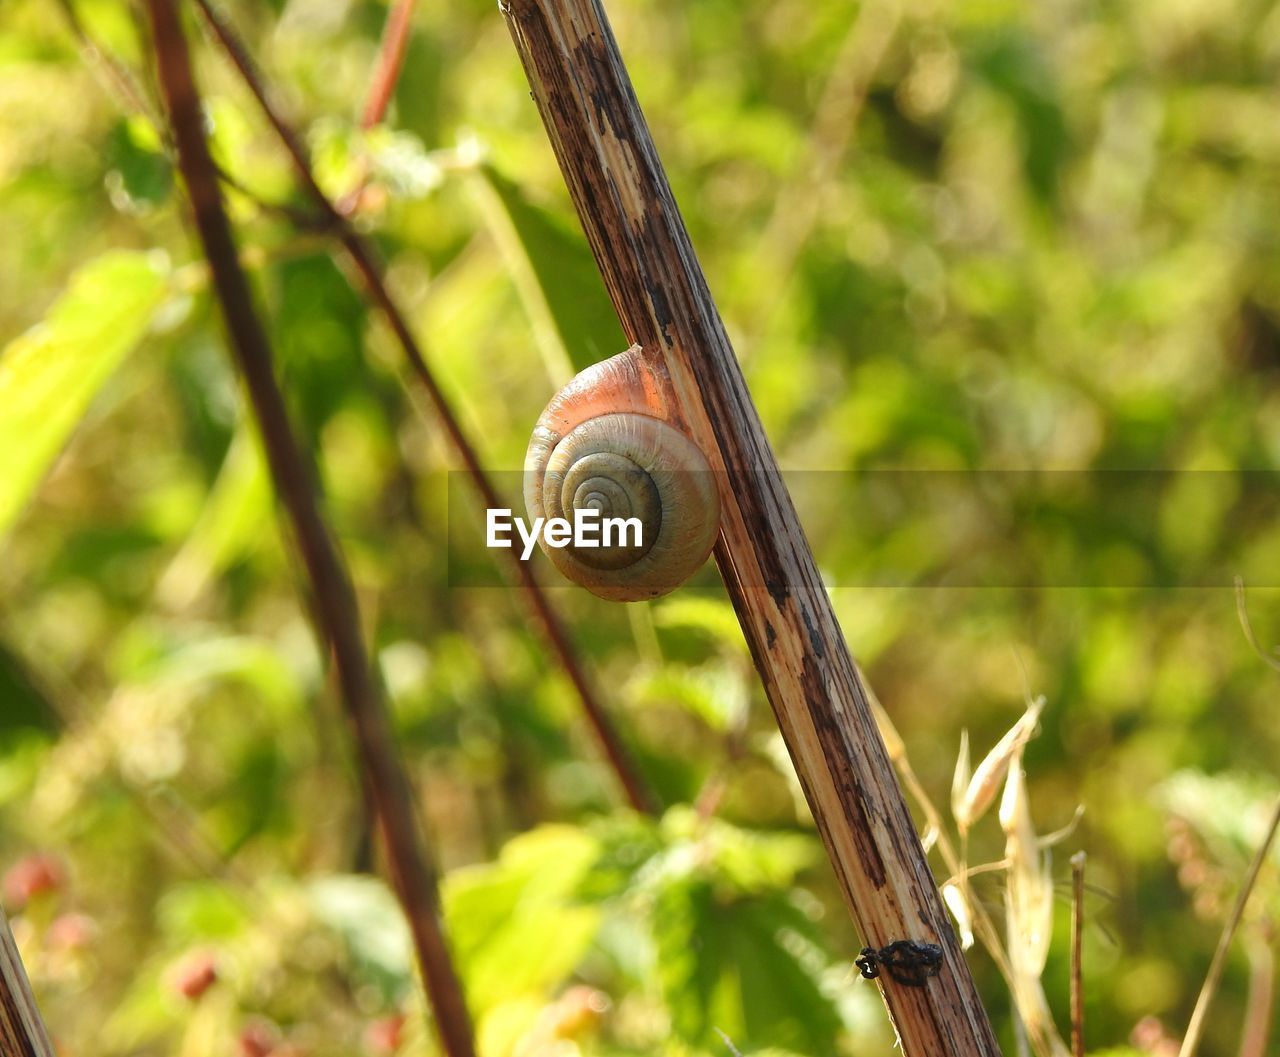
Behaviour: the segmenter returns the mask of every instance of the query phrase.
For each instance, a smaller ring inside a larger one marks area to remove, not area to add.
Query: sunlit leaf
[[[167,264],[160,255],[113,251],[82,267],[71,280],[68,287],[41,322],[0,351],[0,465],[0,534],[10,527],[104,382],[143,336],[166,291]]]
[[[545,358],[559,371],[571,365],[575,372],[628,347],[584,237],[551,213],[529,201],[518,186],[491,166],[485,166],[476,181],[485,217],[497,237],[535,329],[535,335]]]
[[[409,930],[402,911],[393,894],[382,881],[371,877],[348,875],[334,875],[314,879],[308,887],[311,905],[316,917],[343,938],[357,969],[373,981],[389,996],[397,996],[409,986],[413,961]]]
[[[730,729],[740,722],[748,707],[749,694],[742,671],[736,667],[707,665],[691,670],[669,665],[642,678],[637,685],[637,697],[646,704],[677,704],[698,716],[714,730],[722,731]]]
[[[142,213],[166,200],[173,187],[173,168],[163,151],[154,127],[140,115],[120,120],[112,133],[107,147],[107,158],[114,168],[107,174],[107,184],[114,204],[124,211]]]
[[[227,939],[238,934],[252,922],[255,908],[244,900],[243,894],[229,890],[227,882],[209,880],[189,882],[170,888],[156,906],[156,916],[161,929],[172,940],[184,944],[198,941]]]
[[[545,826],[510,841],[495,864],[456,871],[445,880],[442,895],[450,935],[470,997],[477,1011],[526,994],[537,994],[566,977],[583,957],[600,925],[600,909],[579,902],[575,891],[600,852],[597,842],[584,831],[568,826]]]
[[[655,603],[652,608],[655,622],[660,628],[700,631],[721,645],[745,651],[745,643],[737,616],[732,607],[726,600],[690,594],[678,594]]]
[[[807,1053],[830,1053],[842,1022],[837,1008],[821,987],[820,975],[826,963],[811,939],[812,925],[782,894],[727,901],[707,879],[694,878],[669,886],[654,906],[654,928],[658,946],[658,970],[674,1033],[689,1044],[712,1047],[719,1041],[717,1029],[734,1038],[751,1041],[751,1049],[772,1044]]]
[[[269,523],[272,516],[270,480],[257,438],[246,422],[237,431],[200,516],[185,542],[164,573],[158,588],[159,597],[171,608],[180,609],[190,604],[214,578],[249,551],[262,545],[264,523]]]

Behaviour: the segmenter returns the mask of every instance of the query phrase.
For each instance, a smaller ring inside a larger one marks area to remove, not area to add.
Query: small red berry
[[[44,893],[57,891],[64,884],[65,876],[61,863],[53,855],[46,853],[32,853],[19,860],[5,874],[1,883],[5,904],[12,910],[19,910],[33,898]]]
[[[97,924],[91,916],[82,913],[70,912],[58,916],[50,924],[46,936],[46,942],[51,950],[68,951],[78,950],[87,946],[97,933]]]
[[[365,1041],[367,1048],[376,1053],[383,1054],[395,1053],[401,1046],[403,1039],[403,1030],[406,1018],[402,1013],[373,1020],[365,1029]]]
[[[171,979],[174,989],[186,999],[195,1001],[217,981],[218,977],[216,965],[212,956],[206,952],[197,952],[186,957],[174,970]]]
[[[239,1039],[239,1045],[241,1057],[268,1057],[275,1052],[276,1033],[267,1025],[256,1021],[248,1024],[242,1029]]]

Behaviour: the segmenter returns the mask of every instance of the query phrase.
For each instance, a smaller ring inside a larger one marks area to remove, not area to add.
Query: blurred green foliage
[[[131,101],[104,60],[85,54],[58,3],[6,0],[0,10],[0,866],[11,867],[4,895],[48,1019],[68,1053],[205,1055],[269,1044],[280,1054],[431,1053],[400,916],[381,881],[342,725],[300,601],[300,568],[283,533],[185,215],[185,205],[153,120],[147,40],[130,0],[75,0],[83,27],[138,88]],[[1280,5],[1264,0],[1162,0],[1140,4],[613,0],[610,15],[691,232],[781,464],[795,470],[1145,469],[1277,471],[1280,457]],[[742,1054],[891,1054],[893,1041],[872,989],[849,968],[859,948],[729,607],[713,578],[648,607],[615,607],[569,588],[554,595],[667,813],[658,821],[631,818],[584,728],[572,693],[512,591],[451,586],[446,471],[458,466],[435,422],[406,385],[397,347],[318,236],[262,202],[306,210],[278,144],[208,41],[196,48],[216,155],[241,188],[228,196],[298,426],[315,455],[445,882],[444,904],[486,1057],[652,1054]],[[963,728],[980,748],[996,742],[1032,692],[1050,701],[1025,758],[1033,812],[1043,832],[1086,810],[1064,850],[1089,851],[1085,968],[1090,1046],[1106,1054],[1188,1018],[1223,918],[1275,791],[1277,678],[1241,635],[1231,586],[1203,587],[1233,562],[1280,570],[1280,523],[1257,515],[1225,473],[1220,486],[1154,494],[1144,534],[1123,537],[1088,503],[1064,510],[1067,530],[1029,548],[1144,587],[834,587],[843,628],[932,799],[943,804]],[[537,412],[573,371],[623,347],[500,17],[492,2],[419,6],[388,124],[365,132],[357,124],[387,6],[374,0],[280,0],[229,7],[308,139],[325,189],[353,198],[446,393],[492,468],[518,469]],[[884,565],[943,582],[930,523],[908,505],[865,521],[854,487],[802,514],[830,583],[869,583]],[[1235,1054],[1256,945],[1275,944],[1275,860],[1212,1013],[1203,1055]],[[1060,902],[1043,986],[1061,1028],[1067,1023],[1067,911]],[[1008,1053],[1016,1052],[1009,992],[983,953],[970,958]],[[1280,595],[1273,585],[1248,594],[1258,642],[1280,643]],[[1000,859],[1002,834],[989,822],[971,834],[970,863]],[[991,551],[1032,530],[1013,516],[978,542]],[[973,890],[995,912],[1000,882],[978,875]]]

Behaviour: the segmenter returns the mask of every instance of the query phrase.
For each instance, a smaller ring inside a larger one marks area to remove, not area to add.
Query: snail
[[[530,518],[575,520],[575,511],[590,511],[595,518],[635,519],[629,524],[639,532],[616,531],[608,546],[548,545],[547,535],[539,534],[539,545],[563,576],[610,601],[634,601],[654,598],[674,590],[702,566],[714,545],[719,526],[719,501],[715,478],[702,451],[676,424],[664,379],[645,361],[637,344],[628,350],[582,371],[552,399],[535,426],[524,463],[524,499]]]

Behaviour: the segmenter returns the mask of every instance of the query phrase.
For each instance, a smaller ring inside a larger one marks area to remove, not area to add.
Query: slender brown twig
[[[82,57],[90,70],[96,72],[107,89],[122,99],[126,109],[146,116],[163,136],[165,132],[163,120],[149,96],[136,82],[128,67],[96,41],[80,17],[73,0],[57,0],[57,4],[67,25],[80,47]]]
[[[203,10],[215,36],[230,56],[288,149],[288,153],[325,216],[317,216],[281,203],[266,201],[219,167],[219,179],[265,211],[282,216],[308,232],[324,232],[337,222],[348,250],[380,308],[388,317],[412,368],[444,423],[445,431],[459,451],[484,505],[501,505],[498,495],[481,468],[474,449],[440,391],[375,266],[373,254],[365,247],[360,261],[348,241],[361,241],[343,222],[347,210],[329,202],[315,182],[299,138],[283,122],[266,94],[265,83],[232,30],[214,9]],[[656,802],[641,778],[570,644],[566,629],[525,563],[515,562],[517,576],[552,648],[581,701],[590,727],[632,808],[653,814]],[[144,95],[121,64],[92,40],[69,0],[59,0],[71,28],[92,63],[102,68],[104,79],[127,108],[152,120],[171,155],[173,147],[163,121],[155,119]]]
[[[233,64],[285,148],[306,191],[329,218],[352,264],[361,276],[371,299],[385,318],[403,350],[413,374],[429,400],[484,507],[506,507],[482,467],[475,446],[466,435],[430,369],[403,313],[390,295],[373,251],[317,184],[303,143],[273,102],[266,81],[229,21],[209,0],[195,0],[213,36]],[[512,564],[527,601],[534,612],[559,663],[573,684],[593,734],[633,809],[652,814],[657,805],[578,660],[565,629],[527,563],[519,561],[511,551]]]
[[[409,37],[409,30],[416,0],[397,0],[389,13],[385,25],[378,58],[374,71],[361,120],[362,127],[368,129],[380,123],[383,119],[389,106],[402,67]]]
[[[116,98],[124,112],[140,115],[156,130],[165,154],[172,163],[174,146],[162,116],[147,92],[140,86],[127,65],[95,39],[79,16],[73,0],[56,0],[69,29],[79,45],[86,65],[96,73],[106,92]],[[280,216],[306,232],[323,228],[324,223],[318,216],[282,203],[266,199],[234,177],[214,161],[219,179],[263,212]]]
[[[1071,985],[1070,1002],[1072,1045],[1074,1057],[1085,1057],[1084,1030],[1082,955],[1084,883],[1086,853],[1080,850],[1071,857],[1073,894],[1072,903]]]
[[[384,24],[382,37],[360,123],[366,132],[382,122],[388,109],[403,66],[415,0],[396,0]],[[371,158],[367,149],[359,157],[353,186],[335,202],[337,210],[345,216],[350,216],[358,209],[369,183],[372,169]]]
[[[418,837],[408,783],[393,746],[386,710],[362,640],[354,589],[341,555],[320,512],[311,471],[288,422],[284,399],[273,373],[271,351],[241,266],[205,137],[200,101],[174,0],[147,0],[159,80],[194,216],[230,340],[230,347],[249,393],[277,492],[287,513],[310,580],[314,613],[332,659],[345,710],[358,748],[366,794],[381,831],[392,882],[407,916],[441,1041],[449,1057],[475,1057],[471,1023],[441,924],[435,869]]]
[[[1226,958],[1263,864],[1266,860],[1273,840],[1280,825],[1280,798],[1277,798],[1266,832],[1255,854],[1224,927],[1179,1050],[1178,1057],[1193,1057],[1199,1045],[1209,1007],[1215,994],[1226,964]]]

